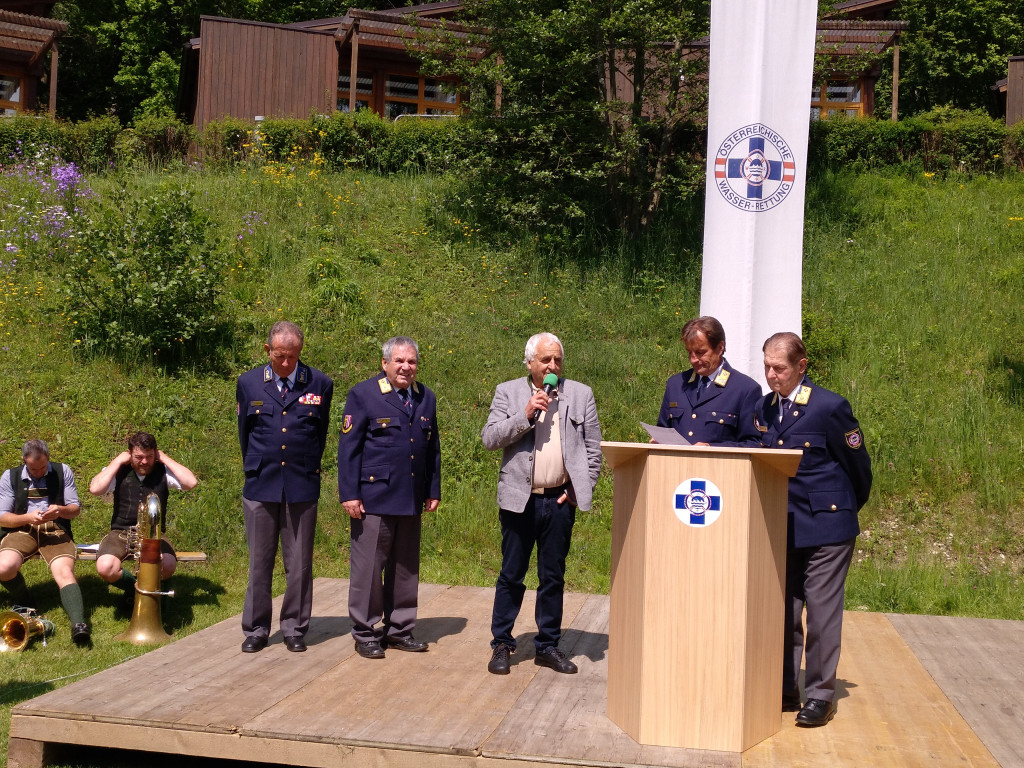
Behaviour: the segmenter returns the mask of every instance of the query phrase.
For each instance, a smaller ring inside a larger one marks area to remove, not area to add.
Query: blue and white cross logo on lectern
[[[717,520],[723,510],[722,495],[715,484],[703,478],[691,478],[680,484],[674,492],[674,510],[677,517],[687,525],[700,527],[710,525]]]

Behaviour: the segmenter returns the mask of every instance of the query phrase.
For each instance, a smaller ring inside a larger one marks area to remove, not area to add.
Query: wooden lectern
[[[614,473],[614,519],[609,632],[608,717],[640,744],[741,752],[774,734],[781,726],[784,595],[788,478],[796,473],[802,451],[748,449],[603,442],[602,450]]]

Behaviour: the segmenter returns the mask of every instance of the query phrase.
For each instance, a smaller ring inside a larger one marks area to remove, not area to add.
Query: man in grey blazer
[[[536,664],[564,673],[577,673],[577,666],[557,647],[561,636],[565,563],[570,544],[576,509],[589,510],[601,466],[600,427],[592,388],[561,377],[564,349],[556,335],[540,332],[527,341],[524,360],[529,375],[498,385],[481,436],[486,449],[503,451],[497,494],[502,535],[502,567],[496,584],[492,623],[492,656],[487,668],[493,674],[508,674],[516,643],[512,631],[525,594],[524,580],[534,545],[537,549],[538,589],[536,607]]]

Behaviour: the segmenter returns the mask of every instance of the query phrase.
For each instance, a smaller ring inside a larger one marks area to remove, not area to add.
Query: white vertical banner
[[[818,2],[814,0],[711,0],[708,145],[701,314],[716,316],[725,327],[729,362],[765,386],[761,348],[765,338],[778,331],[801,332],[802,252],[807,149]]]

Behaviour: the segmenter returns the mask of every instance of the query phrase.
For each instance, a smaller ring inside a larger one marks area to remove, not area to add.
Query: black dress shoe
[[[565,654],[556,647],[552,647],[542,652],[538,651],[535,658],[535,665],[548,667],[560,673],[569,674],[575,674],[578,670],[577,666],[565,656]]]
[[[833,702],[811,698],[806,701],[803,707],[796,717],[796,724],[800,726],[809,727],[824,726],[835,716],[836,708]]]
[[[403,638],[389,637],[384,640],[388,648],[389,647],[404,651],[415,652],[423,652],[428,650],[428,642],[416,640],[412,635]]]
[[[376,641],[361,642],[355,641],[355,650],[361,657],[371,659],[381,659],[385,658],[385,651],[380,642]]]
[[[91,641],[91,631],[88,625],[84,621],[73,625],[71,632],[71,637],[74,643],[81,646],[88,645]]]
[[[782,700],[782,712],[798,712],[802,707],[799,694],[797,691],[792,693],[783,693]]]
[[[284,643],[288,651],[293,652],[303,652],[307,650],[307,647],[302,636],[286,636],[284,639]]]
[[[268,642],[268,638],[264,636],[250,636],[246,638],[241,647],[242,653],[255,653],[265,648]]]
[[[499,644],[493,649],[491,659],[488,665],[488,671],[493,674],[506,675],[510,673],[510,656],[512,649],[508,646],[504,644]]]

